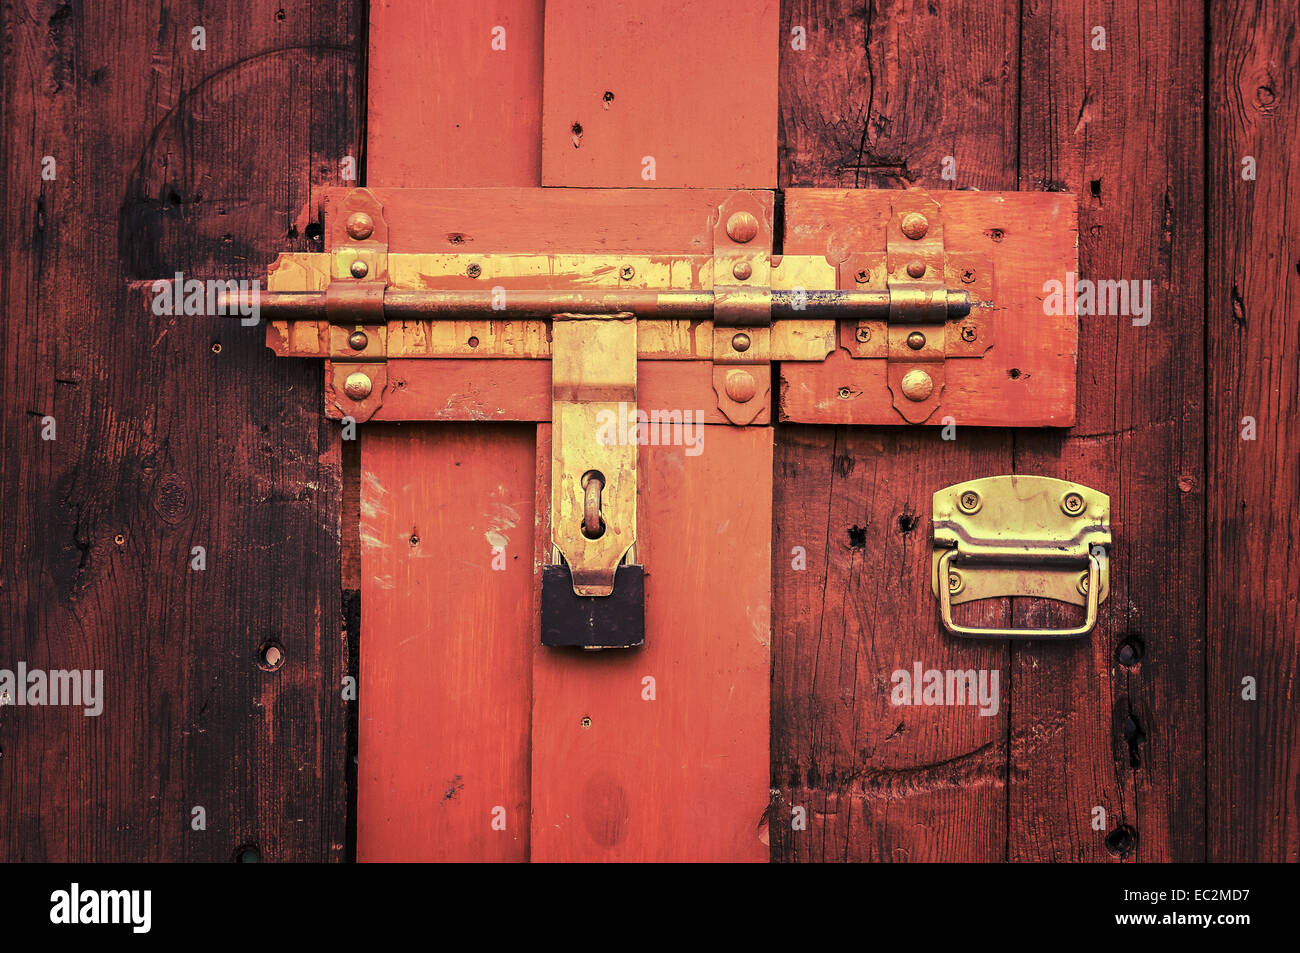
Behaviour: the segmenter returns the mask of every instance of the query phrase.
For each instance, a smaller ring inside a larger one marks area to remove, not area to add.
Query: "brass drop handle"
[[[941,615],[945,627],[955,635],[980,638],[1048,639],[1072,638],[1086,635],[1094,628],[1098,615],[1098,597],[1102,568],[1100,558],[1089,553],[1087,583],[1086,587],[1081,584],[1079,588],[1086,589],[1086,616],[1082,625],[1066,629],[1040,629],[984,628],[964,626],[955,622],[952,617],[952,588],[946,584],[939,586]],[[942,554],[939,561],[939,577],[942,583],[948,581],[950,564],[957,551],[950,550]]]

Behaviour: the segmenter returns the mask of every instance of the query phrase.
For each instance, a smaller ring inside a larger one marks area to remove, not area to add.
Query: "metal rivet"
[[[919,369],[914,369],[904,375],[901,382],[901,389],[905,397],[911,401],[918,402],[926,400],[931,394],[933,390],[933,382],[929,374]]]
[[[906,270],[909,276],[915,279],[923,277],[926,272],[927,268],[926,264],[922,261],[918,260],[914,260],[906,266]]]
[[[905,236],[913,240],[918,240],[925,236],[928,231],[928,221],[925,216],[917,212],[911,212],[904,216],[901,223],[901,227]]]
[[[727,235],[734,241],[741,244],[750,242],[757,236],[759,229],[759,223],[752,213],[745,211],[739,211],[731,215],[727,221],[726,228]]]
[[[753,399],[757,391],[757,383],[751,372],[740,370],[730,372],[727,376],[725,388],[728,397],[738,403],[745,403]]]
[[[367,263],[363,260],[357,259],[352,262],[350,268],[350,272],[352,276],[359,279],[365,277],[369,271]]]
[[[744,352],[748,350],[751,344],[751,340],[748,334],[742,332],[734,335],[731,342],[732,349],[738,352]]]
[[[369,396],[373,386],[371,380],[365,373],[355,372],[347,376],[344,385],[344,390],[347,396],[353,400],[362,400]]]
[[[478,278],[481,274],[481,266],[476,263],[471,263],[467,269],[467,275],[471,278]]]
[[[958,504],[960,509],[967,514],[972,514],[978,511],[981,504],[979,495],[975,491],[969,490],[962,493],[959,498]]]
[[[363,240],[367,238],[373,233],[374,225],[371,216],[364,212],[357,212],[348,217],[346,228],[350,237],[356,240]]]
[[[742,261],[736,263],[733,268],[733,276],[737,279],[742,281],[748,279],[752,273],[752,267],[749,262]]]
[[[363,330],[356,330],[349,335],[348,340],[349,346],[354,350],[364,350],[368,344],[368,336]]]
[[[635,271],[633,267],[629,265],[623,265],[620,271],[620,276],[622,280],[631,280],[635,275]]]
[[[976,328],[971,325],[965,325],[961,327],[960,335],[963,341],[968,342],[972,342],[976,340],[977,334]]]
[[[1083,511],[1085,504],[1083,497],[1079,493],[1071,492],[1066,495],[1062,502],[1062,508],[1065,513],[1069,515],[1078,515]]]
[[[964,589],[964,580],[959,572],[955,570],[950,570],[948,576],[948,588],[950,593],[956,594]]]
[[[925,336],[922,332],[914,331],[909,334],[906,339],[907,346],[913,350],[920,350],[925,346],[926,342]]]
[[[857,341],[860,343],[865,343],[869,341],[871,336],[871,329],[866,326],[859,326],[856,330],[855,336]]]

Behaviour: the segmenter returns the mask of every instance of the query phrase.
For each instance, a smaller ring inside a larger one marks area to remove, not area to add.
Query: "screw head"
[[[871,329],[866,326],[859,326],[856,330],[855,334],[856,340],[860,343],[865,343],[869,341],[871,336]]]
[[[908,347],[913,350],[920,350],[925,346],[926,340],[925,336],[922,332],[914,331],[907,336],[906,341]]]
[[[968,268],[963,270],[960,280],[964,283],[969,284],[974,282],[976,278],[976,273],[974,269]]]
[[[352,276],[359,279],[367,276],[369,270],[367,263],[360,259],[356,259],[351,264],[349,269]]]
[[[928,220],[922,213],[912,212],[905,215],[901,222],[901,229],[906,237],[913,240],[918,240],[924,237],[928,231]]]
[[[370,215],[364,212],[355,212],[347,219],[346,228],[349,236],[355,240],[363,240],[371,236],[374,230],[374,222]]]
[[[962,341],[971,342],[976,341],[977,333],[976,328],[972,325],[962,325],[960,333]]]
[[[727,396],[738,403],[746,403],[754,397],[757,391],[757,382],[749,371],[737,370],[727,374],[725,388]]]
[[[741,261],[736,263],[733,268],[733,276],[739,280],[746,280],[752,275],[752,267],[750,263],[745,261]]]
[[[344,385],[344,391],[350,399],[358,401],[363,400],[371,394],[373,385],[370,379],[365,373],[355,372],[347,376]]]
[[[471,263],[467,269],[467,275],[471,278],[478,278],[481,274],[481,266],[477,263]]]
[[[907,274],[914,279],[918,279],[924,276],[928,267],[923,261],[915,260],[906,265]]]
[[[929,374],[919,369],[913,369],[904,375],[901,382],[901,390],[906,398],[915,402],[921,402],[927,399],[933,391],[933,382]]]
[[[981,503],[978,493],[972,490],[967,490],[960,495],[958,502],[959,507],[964,513],[973,514],[979,510]]]
[[[841,399],[849,399],[852,393],[850,388],[846,386],[841,386],[837,392],[837,396]]]
[[[759,223],[753,214],[747,211],[740,211],[732,214],[726,224],[727,235],[734,241],[741,244],[749,243],[757,236],[759,229]]]
[[[751,345],[751,340],[748,334],[741,332],[734,335],[731,342],[732,348],[738,352],[744,352],[748,350]]]
[[[1078,515],[1083,512],[1085,505],[1084,497],[1076,492],[1071,492],[1066,495],[1062,502],[1062,509],[1068,515]]]
[[[1077,583],[1076,587],[1080,593],[1086,596],[1089,590],[1089,572],[1086,571],[1081,574]]]
[[[862,268],[862,270],[857,271],[854,277],[857,283],[867,283],[870,279],[870,272]]]
[[[349,335],[348,339],[348,343],[351,348],[358,351],[365,349],[368,344],[368,336],[363,330],[356,330]]]
[[[620,271],[620,276],[622,280],[631,280],[635,275],[635,271],[633,267],[629,265],[623,265]]]
[[[964,580],[959,572],[955,570],[949,570],[947,584],[950,593],[955,594],[964,589]]]

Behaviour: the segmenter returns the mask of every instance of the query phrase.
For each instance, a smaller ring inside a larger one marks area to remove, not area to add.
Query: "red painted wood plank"
[[[536,646],[533,670],[533,859],[540,861],[765,861],[768,758],[772,429],[708,426],[700,454],[691,456],[680,446],[642,447],[638,457],[638,561],[646,566],[646,647],[593,653]],[[550,528],[544,509],[539,511],[537,559],[549,557]],[[549,466],[539,466],[538,501],[549,501]],[[549,426],[539,428],[539,459],[549,462]]]
[[[536,620],[531,611],[534,427],[476,423],[459,425],[366,425],[362,449],[362,608],[358,820],[358,860],[521,861],[529,856],[529,691]]]
[[[772,188],[776,183],[777,57],[777,0],[714,0],[706,5],[679,0],[642,4],[604,0],[551,0],[546,4],[544,104],[542,130],[542,183],[548,186]]]
[[[539,185],[541,169],[540,149],[543,3],[539,0],[483,0],[469,4],[436,0],[371,0],[369,23],[370,47],[365,182],[388,187],[451,186],[473,187]]]

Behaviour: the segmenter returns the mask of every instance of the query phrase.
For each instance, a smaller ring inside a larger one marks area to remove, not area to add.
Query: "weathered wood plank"
[[[1073,479],[1110,495],[1115,546],[1111,555],[1110,596],[1094,632],[1081,642],[1014,646],[1010,802],[1010,858],[1020,860],[1195,860],[1204,857],[1203,644],[1203,331],[1202,93],[1203,17],[1199,3],[1183,2],[1166,9],[1075,1],[1064,5],[1025,4],[1022,37],[1021,187],[1065,189],[1080,194],[1080,276],[1092,280],[1150,281],[1150,318],[1110,315],[1081,317],[1079,423],[1069,434],[1016,433],[1015,471]],[[1078,609],[1016,603],[1016,626],[1059,626],[1075,618]],[[1105,29],[1105,50],[1093,49],[1096,26]],[[1093,828],[1096,807],[1106,811],[1105,831]]]
[[[128,290],[127,281],[171,276],[260,278],[277,250],[316,250],[308,235],[315,186],[338,183],[339,157],[356,151],[358,116],[343,107],[358,95],[360,3],[344,2],[324,11],[304,0],[251,1],[229,18],[195,2],[83,5],[34,0],[0,9],[3,153],[8,185],[0,287],[11,337],[0,371],[3,481],[17,501],[0,512],[0,667],[103,669],[104,700],[98,718],[69,707],[0,707],[0,789],[7,807],[0,819],[0,855],[9,860],[228,860],[247,845],[269,860],[321,861],[345,856],[345,706],[339,693],[346,662],[339,583],[339,443],[336,429],[323,420],[320,368],[276,359],[263,347],[263,332],[224,318],[155,316],[148,296]],[[260,649],[274,641],[284,654],[276,672],[259,668]],[[57,440],[41,440],[41,420],[48,415],[57,425]],[[205,27],[206,49],[193,49],[193,27]],[[57,178],[42,178],[43,156],[54,158]],[[192,829],[193,808],[206,811],[206,830]],[[191,569],[197,546],[205,549],[206,570]]]
[[[1294,3],[1261,0],[1250,4],[1210,4],[1209,142],[1207,422],[1208,468],[1215,476],[1208,493],[1207,632],[1207,856],[1216,861],[1296,862],[1300,857],[1300,710],[1297,702],[1300,614],[1295,596],[1300,576],[1292,551],[1300,533],[1300,478],[1294,424],[1300,417],[1300,377],[1296,317],[1300,312],[1300,235],[1295,222],[1300,203],[1300,161],[1295,144],[1300,121],[1300,45]],[[1244,179],[1246,157],[1254,158],[1256,179]],[[1254,679],[1256,700],[1245,700],[1245,678]]]
[[[773,577],[775,622],[772,728],[772,784],[781,793],[771,828],[773,860],[999,859],[1005,855],[1005,706],[987,718],[968,708],[894,707],[889,700],[893,672],[921,662],[925,668],[1006,671],[1006,647],[957,641],[943,633],[929,585],[928,502],[935,489],[964,479],[1010,471],[1010,434],[959,427],[956,441],[942,441],[936,431],[782,427],[778,435]],[[1017,7],[960,8],[948,3],[916,7],[906,3],[790,2],[781,6],[781,185],[1009,189],[1015,186]],[[785,253],[819,253],[800,244],[799,235],[815,234],[823,222],[794,222],[787,207]],[[972,606],[982,625],[1010,622],[1008,603]],[[807,809],[807,830],[792,830],[794,807]],[[794,27],[805,29],[807,49],[791,48]],[[956,180],[942,179],[946,155],[955,156]],[[795,546],[807,551],[807,570],[794,569]],[[835,227],[852,229],[847,217]]]

